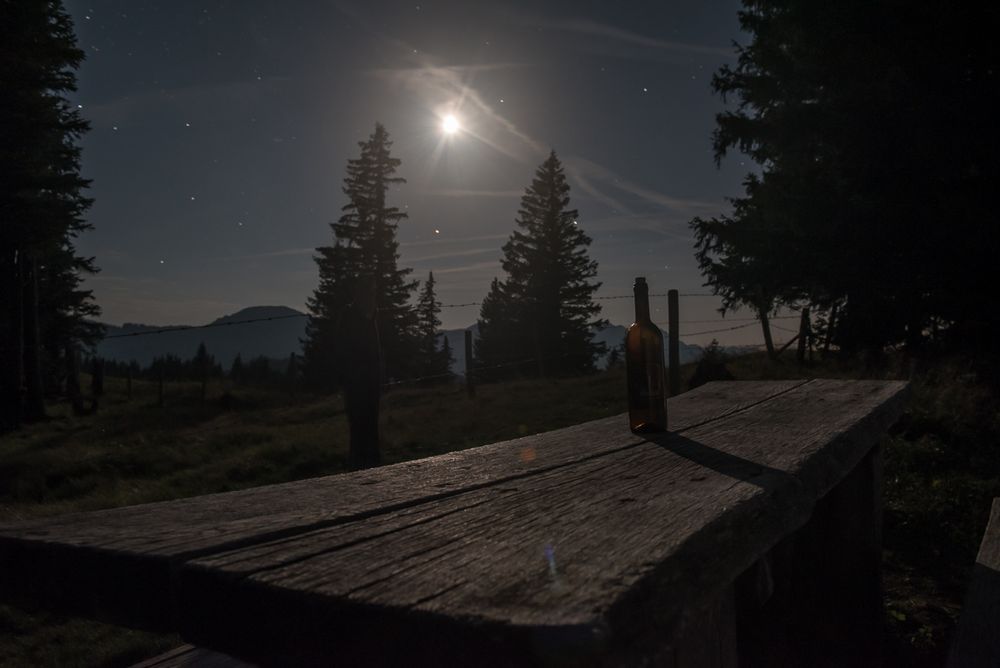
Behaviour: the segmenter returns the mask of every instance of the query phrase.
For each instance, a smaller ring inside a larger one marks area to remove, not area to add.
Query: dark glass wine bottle
[[[664,373],[663,334],[650,318],[648,287],[644,277],[636,277],[634,287],[636,319],[627,331],[625,345],[630,427],[634,433],[662,432],[667,430],[667,417]]]

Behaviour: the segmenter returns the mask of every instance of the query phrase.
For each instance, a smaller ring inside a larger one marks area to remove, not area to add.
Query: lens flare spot
[[[455,135],[461,128],[460,123],[456,116],[449,114],[442,119],[441,129],[446,135]]]

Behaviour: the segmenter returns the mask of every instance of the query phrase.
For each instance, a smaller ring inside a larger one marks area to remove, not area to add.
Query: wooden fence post
[[[771,359],[776,359],[780,353],[775,351],[769,320],[769,311],[772,303],[770,299],[766,298],[763,288],[758,288],[758,300],[757,307],[758,317],[761,323],[763,335],[768,356]]]
[[[838,313],[838,306],[836,303],[832,309],[827,324],[822,353],[822,357],[826,358],[828,354],[836,325]]]
[[[465,362],[465,377],[467,393],[469,398],[475,397],[475,389],[473,375],[474,360],[473,357],[473,347],[472,334],[471,330],[465,329],[464,334]]]
[[[797,361],[800,366],[805,362],[805,355],[810,333],[810,327],[809,308],[804,306],[801,312],[800,326],[798,338]]]
[[[127,368],[126,383],[126,397],[127,401],[131,401],[132,397],[132,376],[133,372],[131,362]]]
[[[160,363],[158,371],[158,405],[162,407],[164,404],[164,364],[165,360],[160,360]]]
[[[671,288],[668,292],[668,354],[669,376],[669,393],[671,397],[680,394],[679,351],[679,291]]]

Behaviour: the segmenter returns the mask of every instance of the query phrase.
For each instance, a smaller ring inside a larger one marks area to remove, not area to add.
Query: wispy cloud
[[[311,255],[316,252],[316,247],[302,247],[300,248],[293,248],[257,253],[238,255],[225,256],[212,259],[223,260],[229,260],[233,261],[253,259],[258,259],[294,256]]]
[[[497,254],[501,253],[499,247],[489,247],[485,248],[478,248],[462,250],[425,256],[413,258],[404,257],[403,262],[418,263],[444,260],[459,257],[468,257],[490,253]]]
[[[474,197],[489,198],[519,198],[524,194],[524,190],[486,190],[464,189],[438,189],[436,190],[426,190],[421,193],[428,196],[452,198],[470,198]]]
[[[530,63],[520,62],[502,62],[471,64],[454,63],[446,64],[428,54],[423,54],[419,63],[411,66],[394,68],[376,68],[369,71],[373,74],[384,77],[393,77],[404,76],[408,74],[418,75],[429,69],[434,70],[447,71],[460,76],[465,76],[481,72],[507,71],[532,67]]]
[[[104,274],[99,274],[85,277],[85,282],[101,285],[103,290],[118,290],[131,291],[138,285],[144,285],[162,284],[166,282],[162,279],[152,277],[108,275]]]
[[[480,262],[462,266],[443,269],[435,272],[439,274],[448,274],[468,272],[485,269],[493,269],[500,268],[501,265],[499,260],[496,261]]]
[[[489,104],[482,97],[469,83],[470,73],[476,70],[469,66],[452,66],[435,64],[428,56],[421,66],[372,70],[373,74],[388,81],[391,85],[404,87],[423,99],[427,106],[442,116],[448,113],[456,113],[468,119],[463,129],[466,134],[481,141],[497,151],[519,162],[530,164],[536,163],[548,150],[544,145],[523,131]],[[524,66],[519,64],[500,64],[507,67]]]
[[[206,109],[217,108],[225,110],[250,106],[261,98],[275,94],[280,86],[292,79],[282,76],[267,76],[260,79],[247,79],[182,86],[166,89],[148,90],[84,106],[83,114],[96,124],[124,123],[131,119],[141,119],[152,110],[162,110],[164,106],[173,108],[180,112],[196,109],[202,112]]]
[[[499,113],[465,82],[462,67],[426,66],[375,70],[377,75],[391,79],[395,84],[406,86],[426,98],[430,104],[440,104],[440,100],[459,99],[458,107],[470,104],[486,122],[480,120],[472,134],[506,155],[526,164],[536,164],[548,151],[544,144],[517,127]],[[676,197],[648,188],[623,178],[612,170],[591,160],[577,156],[571,156],[562,160],[567,172],[573,180],[586,194],[613,209],[627,214],[634,213],[632,205],[636,204],[668,209],[692,215],[717,208],[719,204]],[[438,189],[426,191],[429,196],[450,197],[485,197],[514,198],[523,195],[521,190],[507,190]],[[574,29],[597,29],[598,23],[579,21],[565,24]],[[669,43],[654,40],[661,48]]]
[[[400,243],[401,248],[417,247],[422,246],[452,244],[499,240],[508,238],[508,234],[496,234],[492,235],[483,235],[467,237],[443,237],[426,240],[410,241]]]
[[[613,233],[614,240],[626,244],[633,244],[662,238],[693,243],[693,238],[687,226],[688,218],[680,216],[665,217],[661,214],[626,214],[586,220],[585,231],[600,234],[600,243],[606,245],[612,242],[612,237],[601,233]]]
[[[724,203],[672,196],[646,187],[629,180],[607,167],[580,156],[569,156],[563,160],[568,173],[579,186],[590,196],[626,214],[634,213],[629,204],[637,204],[671,211],[690,216],[718,210]],[[616,192],[628,195],[627,201],[610,193]]]
[[[689,55],[723,56],[730,58],[736,58],[733,48],[679,42],[651,37],[633,32],[616,26],[587,19],[571,19],[540,22],[542,26],[550,29],[592,37],[597,37],[609,41],[652,50]]]
[[[564,160],[564,167],[571,180],[582,190],[593,199],[598,201],[604,204],[613,210],[628,214],[632,213],[631,209],[625,204],[598,187],[591,180],[589,175],[585,173],[581,165],[590,161],[584,161],[578,164],[571,160]]]

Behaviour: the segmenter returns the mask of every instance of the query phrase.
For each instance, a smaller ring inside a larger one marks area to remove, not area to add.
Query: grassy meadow
[[[126,400],[123,380],[109,378],[98,413],[75,418],[64,404],[51,406],[49,421],[0,438],[0,523],[54,514],[156,501],[335,473],[345,469],[348,428],[340,399],[215,382],[202,403],[198,383],[168,383],[164,406],[159,406],[154,383],[134,382],[132,400]],[[800,368],[789,358],[776,362],[752,354],[727,363],[736,379],[808,377],[853,377],[912,378],[913,395],[905,415],[885,439],[885,561],[887,665],[941,665],[993,497],[1000,496],[1000,401],[961,360],[939,360],[925,366],[891,361],[879,371],[861,374],[856,366],[827,361]],[[471,447],[621,413],[624,407],[624,371],[614,368],[585,378],[480,384],[473,400],[457,385],[392,389],[383,401],[383,461],[390,463]],[[0,605],[0,665],[51,666],[123,666],[176,645],[180,639]]]

